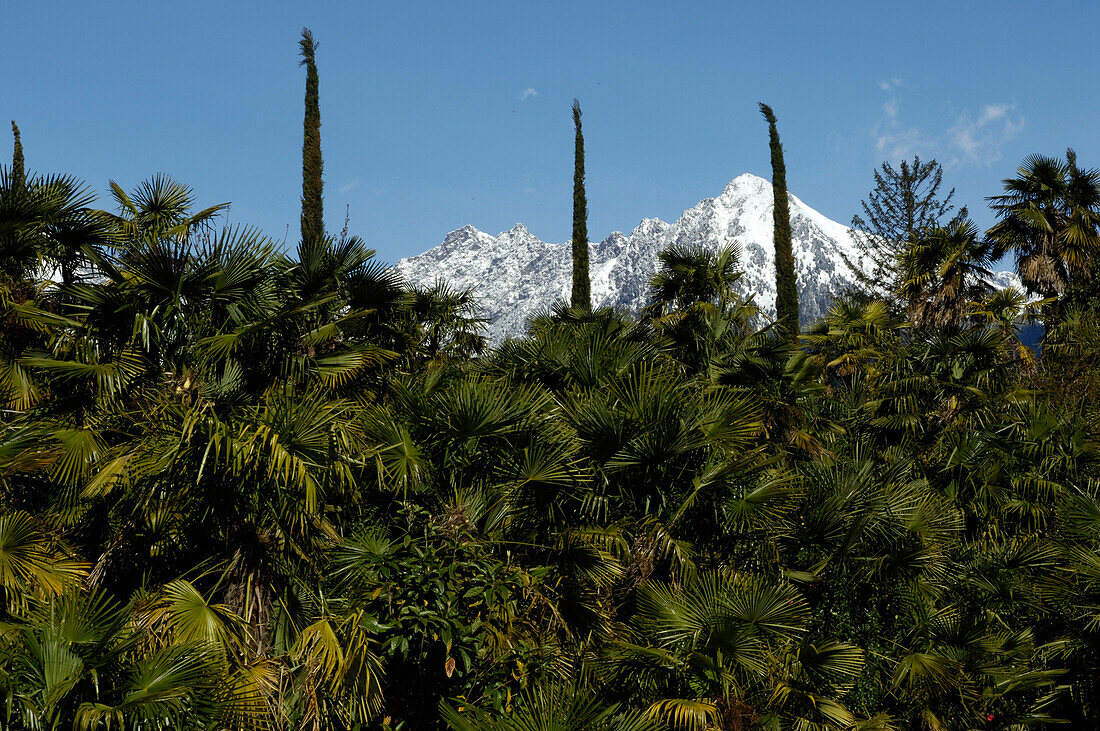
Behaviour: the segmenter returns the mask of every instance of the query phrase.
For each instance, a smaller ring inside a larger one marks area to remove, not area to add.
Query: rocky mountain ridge
[[[743,174],[729,183],[717,198],[705,198],[670,224],[655,218],[645,218],[628,234],[616,231],[602,241],[589,243],[593,306],[613,306],[637,312],[646,304],[647,280],[655,272],[658,252],[669,246],[700,244],[714,249],[731,242],[741,247],[741,268],[745,273],[739,284],[742,295],[753,294],[755,302],[767,318],[774,316],[775,296],[772,217],[773,197],[771,182],[751,174]],[[538,239],[521,223],[495,237],[468,225],[449,233],[440,245],[421,254],[400,260],[395,267],[410,283],[429,284],[441,278],[457,288],[474,288],[489,320],[488,336],[492,343],[522,333],[530,315],[569,295],[571,286],[571,255],[569,243],[551,244]],[[826,312],[833,296],[855,280],[843,256],[857,262],[860,257],[849,227],[829,219],[790,194],[791,223],[802,319],[808,323]],[[1015,283],[1015,274],[997,272],[997,286]]]

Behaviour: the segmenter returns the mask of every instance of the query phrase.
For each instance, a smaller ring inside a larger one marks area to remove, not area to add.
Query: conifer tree
[[[773,210],[776,283],[776,307],[777,319],[793,341],[799,330],[799,304],[792,246],[792,237],[783,152],[777,129],[775,116],[768,105],[760,103],[760,109],[769,126],[774,206]]]
[[[303,242],[318,242],[324,237],[322,173],[323,169],[320,140],[319,82],[315,58],[315,52],[318,46],[308,28],[303,28],[300,43],[301,64],[307,68],[303,138],[302,169],[303,179],[302,194],[301,233]]]
[[[20,132],[16,123],[13,119],[11,123],[14,139],[14,146],[11,179],[13,187],[22,185],[25,181],[25,164]]]
[[[589,266],[589,252],[587,228],[587,209],[585,188],[584,147],[581,119],[581,111],[578,99],[573,99],[572,112],[575,129],[575,156],[573,212],[572,249],[573,265],[572,306],[586,310],[591,310],[591,294]]]
[[[852,237],[859,259],[854,261],[841,250],[840,255],[855,276],[856,284],[846,295],[879,299],[898,306],[902,298],[898,295],[904,284],[904,261],[913,239],[928,229],[943,226],[945,217],[953,210],[954,188],[941,195],[942,167],[935,159],[923,161],[917,155],[910,161],[902,160],[896,169],[890,162],[883,162],[874,173],[875,187],[861,203],[862,213],[853,216],[851,223]],[[965,206],[947,223],[948,227],[964,222],[968,215]]]

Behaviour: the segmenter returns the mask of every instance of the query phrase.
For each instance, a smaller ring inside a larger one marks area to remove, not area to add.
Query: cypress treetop
[[[323,206],[323,164],[320,141],[319,81],[315,59],[317,44],[308,28],[303,28],[300,43],[301,64],[307,67],[303,137],[302,168],[303,181],[302,190],[301,234],[303,242],[318,242],[324,237]]]
[[[14,144],[12,168],[11,179],[13,186],[22,185],[25,181],[25,163],[20,131],[15,121],[13,119],[11,123],[14,139]]]
[[[775,251],[776,289],[776,308],[777,320],[792,340],[796,338],[799,328],[799,303],[793,254],[789,207],[783,153],[777,129],[775,115],[769,106],[761,102],[759,107],[768,124],[773,178],[773,236]]]
[[[579,100],[573,99],[572,114],[575,130],[575,155],[572,244],[573,268],[573,279],[571,303],[573,307],[587,310],[591,310],[591,296],[587,223],[587,209],[585,188],[584,145]]]

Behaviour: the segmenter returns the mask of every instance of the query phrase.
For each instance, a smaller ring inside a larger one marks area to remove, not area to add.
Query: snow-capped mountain
[[[651,218],[644,219],[628,236],[616,231],[600,243],[590,243],[590,266],[593,307],[613,306],[637,312],[646,304],[647,280],[655,272],[658,252],[670,246],[701,244],[715,249],[730,242],[741,246],[741,268],[745,273],[739,283],[742,295],[754,294],[756,303],[768,317],[774,316],[775,295],[771,182],[754,175],[744,174],[731,181],[719,197],[703,199],[672,224]],[[527,319],[538,310],[570,295],[572,267],[570,245],[545,243],[532,235],[522,223],[494,237],[469,225],[448,234],[442,244],[419,255],[400,260],[395,268],[411,283],[429,284],[441,278],[458,288],[474,288],[491,323],[487,334],[492,343],[523,332]],[[808,323],[826,312],[833,295],[855,280],[841,253],[858,262],[860,256],[847,226],[829,219],[790,194],[790,215],[802,320]]]

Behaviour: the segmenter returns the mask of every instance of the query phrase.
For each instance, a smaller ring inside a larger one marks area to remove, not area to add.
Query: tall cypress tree
[[[12,120],[11,125],[14,137],[14,146],[11,179],[12,187],[22,186],[25,182],[25,164],[20,132],[16,122]]]
[[[769,126],[771,161],[773,176],[773,237],[775,252],[776,286],[776,306],[777,320],[784,328],[791,339],[795,339],[799,330],[799,303],[793,254],[789,207],[783,153],[777,129],[775,116],[768,105],[760,102],[759,107]]]
[[[591,294],[589,264],[589,250],[587,228],[587,209],[585,188],[584,145],[581,120],[581,111],[578,99],[573,99],[572,113],[575,130],[575,158],[573,208],[572,250],[573,263],[572,306],[586,310],[591,310]]]
[[[320,142],[319,82],[314,53],[318,47],[309,28],[303,28],[300,43],[301,64],[307,68],[303,138],[302,167],[303,182],[302,189],[301,233],[303,242],[318,242],[324,237],[323,206],[323,186],[322,177],[323,165]]]

